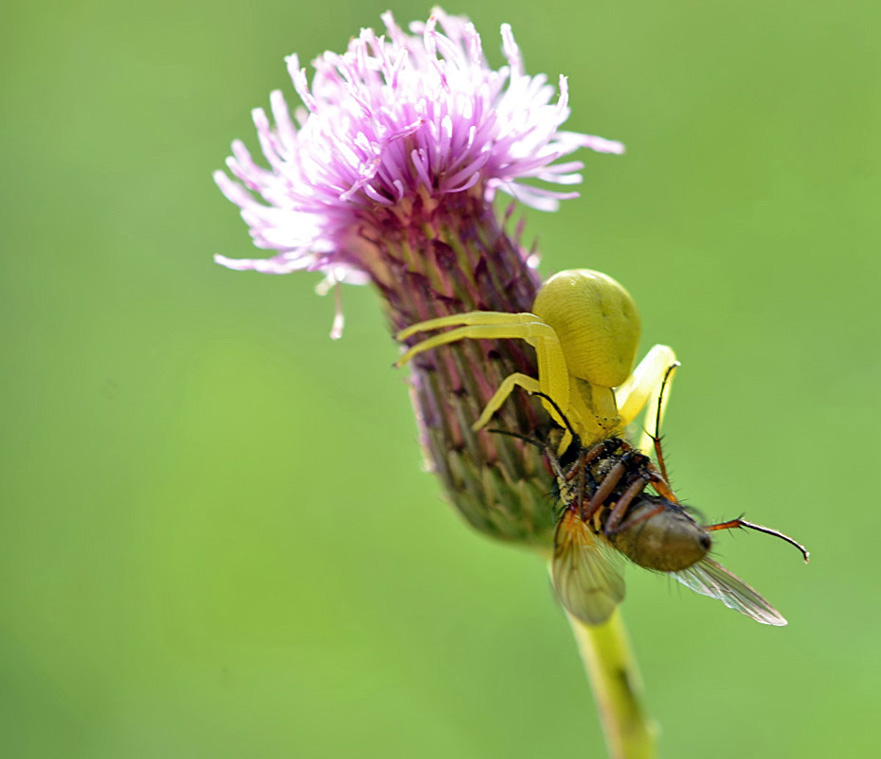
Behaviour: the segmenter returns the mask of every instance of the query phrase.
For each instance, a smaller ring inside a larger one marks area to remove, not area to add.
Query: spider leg
[[[567,415],[570,403],[570,378],[564,354],[556,333],[551,327],[532,314],[526,313],[512,314],[501,312],[471,312],[466,314],[431,320],[414,325],[398,334],[398,339],[403,339],[419,331],[458,324],[463,326],[430,337],[414,345],[399,358],[395,365],[399,367],[422,352],[464,339],[523,339],[535,348],[538,367],[538,379],[515,372],[504,379],[473,426],[475,430],[485,426],[494,412],[498,410],[517,385],[532,393],[539,392],[552,398],[562,412]],[[565,428],[567,424],[553,406],[543,400],[543,405],[556,423]],[[567,429],[560,446],[561,452],[572,442],[572,435]],[[576,425],[581,420],[572,420]]]
[[[477,325],[499,325],[517,323],[541,322],[540,317],[528,312],[521,312],[517,313],[492,311],[472,311],[431,319],[416,323],[398,332],[395,336],[396,341],[402,342],[416,333],[431,331],[444,327],[449,327]],[[402,358],[396,363],[403,364],[407,360]]]
[[[505,378],[487,403],[479,417],[472,426],[473,431],[477,431],[484,427],[513,391],[515,387],[519,386],[531,394],[541,393],[541,384],[536,378],[520,373],[512,373]],[[548,412],[557,424],[563,426],[566,430],[558,447],[558,456],[568,448],[572,441],[572,434],[565,426],[565,421],[560,416],[558,411],[552,406],[543,402]]]
[[[478,419],[472,425],[472,430],[476,431],[485,426],[493,415],[501,407],[514,388],[519,386],[531,394],[540,391],[540,383],[536,378],[520,373],[512,373],[505,378],[487,403]]]

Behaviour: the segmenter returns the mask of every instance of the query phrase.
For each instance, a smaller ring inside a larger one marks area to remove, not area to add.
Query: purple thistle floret
[[[488,204],[500,189],[535,209],[556,210],[559,201],[578,194],[524,184],[527,178],[563,186],[580,183],[581,162],[556,163],[582,146],[611,154],[624,152],[621,143],[558,129],[569,116],[567,78],[559,77],[560,97],[553,104],[554,90],[543,75],[527,76],[509,25],[502,25],[503,50],[509,65],[497,71],[487,66],[479,36],[470,22],[435,9],[427,23],[412,23],[413,37],[397,27],[390,12],[383,15],[387,37],[365,28],[342,56],[329,51],[316,60],[311,91],[296,54],[287,58],[288,70],[305,107],[297,110],[295,126],[280,90],[270,95],[275,128],[261,107],[252,113],[269,170],[256,164],[242,141],[235,141],[227,165],[240,184],[219,170],[214,177],[226,197],[241,208],[257,247],[281,251],[274,258],[233,260],[219,255],[216,260],[227,267],[280,274],[302,269],[329,271],[351,283],[367,283],[370,279],[363,238],[357,233],[367,224],[381,229],[383,220],[372,218],[384,209],[404,208],[415,200],[442,202],[447,195],[477,190]]]
[[[277,251],[272,258],[235,260],[217,255],[216,260],[228,268],[277,274],[316,269],[327,275],[321,288],[341,282],[373,285],[379,294],[392,332],[426,319],[475,310],[529,311],[541,282],[535,270],[536,255],[519,244],[520,227],[510,236],[491,204],[499,189],[537,210],[551,210],[578,193],[557,189],[579,183],[581,162],[560,160],[582,147],[609,153],[623,153],[621,143],[559,130],[569,114],[567,80],[560,76],[558,98],[544,76],[527,76],[510,28],[502,25],[503,51],[509,65],[493,71],[483,56],[480,38],[470,22],[435,9],[427,23],[412,23],[410,36],[385,13],[386,36],[364,29],[343,55],[327,52],[317,60],[311,89],[295,55],[287,59],[294,86],[303,102],[293,121],[281,92],[270,95],[274,127],[262,108],[253,113],[267,168],[259,166],[239,140],[226,164],[237,182],[218,170],[214,177],[224,194],[239,207],[257,247]],[[515,340],[467,340],[419,355],[413,363],[412,397],[427,459],[441,479],[452,502],[470,524],[495,537],[546,548],[552,544],[553,516],[547,497],[553,485],[536,446],[515,437],[471,431],[471,425],[502,380],[513,371],[536,375],[533,350]],[[495,426],[523,435],[542,436],[552,424],[541,406],[516,393],[494,417]]]

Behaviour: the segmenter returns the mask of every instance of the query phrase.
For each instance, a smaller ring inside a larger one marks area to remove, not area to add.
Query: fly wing
[[[625,587],[623,577],[623,559],[619,553],[596,536],[574,511],[566,511],[557,527],[554,553],[551,566],[553,583],[559,600],[569,613],[591,626],[605,622],[625,595]]]
[[[771,604],[756,591],[722,566],[709,558],[704,558],[687,569],[669,573],[680,582],[695,592],[720,600],[724,605],[741,613],[761,623],[776,626],[785,626],[787,622]]]

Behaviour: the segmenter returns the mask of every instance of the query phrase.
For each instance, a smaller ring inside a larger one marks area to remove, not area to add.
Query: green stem
[[[642,702],[643,687],[620,614],[617,609],[604,625],[589,626],[569,614],[569,619],[591,684],[604,730],[610,757],[614,759],[652,759],[657,756],[656,745],[656,728],[649,718]]]

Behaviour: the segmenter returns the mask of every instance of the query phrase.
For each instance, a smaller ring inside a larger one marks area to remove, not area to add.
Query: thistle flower
[[[578,193],[559,189],[580,182],[581,163],[561,160],[583,146],[598,152],[623,153],[621,143],[559,129],[569,115],[567,81],[561,75],[557,94],[543,75],[527,76],[509,25],[500,28],[506,66],[494,71],[485,61],[479,36],[470,22],[435,9],[426,23],[413,23],[407,35],[386,12],[384,37],[365,28],[342,55],[328,52],[316,60],[311,88],[296,56],[286,59],[293,84],[304,105],[292,118],[282,93],[273,91],[270,100],[274,127],[262,108],[252,112],[267,169],[257,164],[241,141],[235,141],[227,165],[235,181],[219,170],[214,179],[228,199],[239,206],[257,247],[275,251],[271,258],[234,260],[218,255],[215,260],[229,268],[277,274],[314,269],[326,274],[323,289],[339,283],[371,284],[380,295],[392,332],[426,319],[474,310],[529,311],[541,281],[536,272],[537,255],[520,244],[520,228],[506,232],[513,205],[501,219],[492,204],[499,190],[528,206],[547,212]],[[516,341],[468,341],[420,357],[413,370],[412,397],[428,462],[442,480],[452,503],[473,527],[495,537],[550,549],[554,519],[546,498],[553,486],[536,447],[509,436],[472,432],[471,425],[501,380],[513,371],[536,374],[532,350]],[[531,435],[551,423],[542,408],[521,394],[505,404],[497,419],[499,427]],[[343,320],[338,312],[334,330],[338,336]]]

